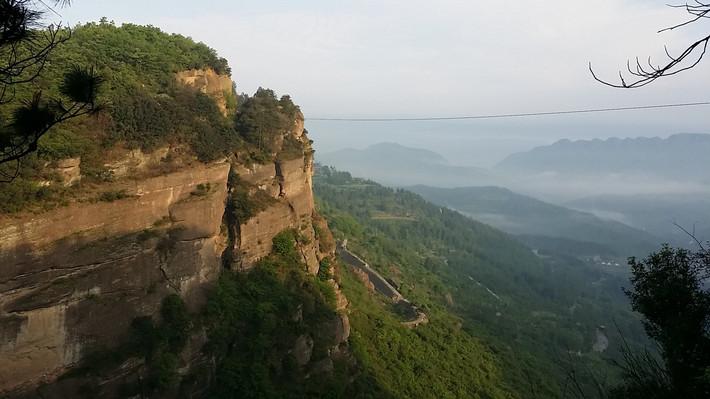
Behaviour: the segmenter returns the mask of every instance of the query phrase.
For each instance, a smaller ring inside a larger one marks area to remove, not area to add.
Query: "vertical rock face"
[[[116,180],[84,194],[84,198],[50,211],[0,217],[0,397],[13,396],[33,390],[38,385],[55,381],[58,376],[77,366],[93,352],[114,349],[128,338],[131,323],[136,317],[157,315],[163,298],[175,292],[182,297],[191,311],[199,311],[205,300],[206,292],[217,278],[223,265],[240,270],[248,270],[272,251],[272,238],[288,228],[298,233],[298,248],[309,273],[317,275],[321,259],[335,255],[335,245],[326,223],[315,211],[312,187],[312,151],[300,115],[278,141],[281,147],[288,134],[301,143],[304,153],[284,159],[276,152],[273,163],[255,164],[239,161],[239,154],[228,161],[206,164],[182,162],[168,171],[160,172],[158,166],[173,150],[166,147],[150,153],[133,150],[105,165]],[[230,195],[239,185],[267,200],[259,211],[244,220],[233,220],[229,213]],[[332,335],[336,344],[332,353],[341,353],[349,334],[349,323],[344,311],[347,303],[336,281],[331,279],[340,313],[336,321],[324,326],[321,334]],[[217,97],[231,85],[208,70],[178,74],[179,79]],[[57,164],[64,170],[61,181],[70,185],[81,178],[81,164],[78,158]],[[311,337],[304,337],[297,349],[302,362],[308,363]],[[191,354],[182,354],[188,359],[199,352],[200,345],[195,344]]]
[[[313,219],[315,214],[311,180],[313,171],[311,156],[306,157],[260,165],[252,165],[247,168],[237,168],[236,172],[242,180],[275,199],[274,203],[247,220],[239,221],[238,238],[234,249],[236,253],[237,267],[241,269],[249,269],[260,259],[271,253],[273,236],[286,229],[295,229],[302,238],[300,248],[302,255],[312,274],[317,274],[320,254],[313,224]]]
[[[228,110],[228,98],[233,95],[233,82],[228,76],[219,74],[210,68],[205,69],[196,69],[178,72],[177,77],[178,81],[186,85],[197,89],[213,98],[224,115],[226,115]]]
[[[319,267],[319,261],[330,253],[334,253],[334,249],[322,249],[314,225],[320,224],[321,229],[327,230],[327,225],[315,211],[312,187],[313,161],[311,143],[304,131],[303,115],[299,114],[294,121],[293,127],[277,140],[275,161],[262,164],[238,164],[234,166],[233,171],[240,181],[252,188],[252,194],[258,190],[262,198],[266,197],[271,199],[270,205],[245,220],[237,220],[236,238],[232,249],[235,269],[248,270],[260,259],[268,255],[272,248],[272,240],[275,235],[287,229],[292,229],[299,234],[299,250],[311,274],[317,274]],[[282,159],[279,153],[287,135],[299,142],[303,149],[303,155]]]
[[[199,166],[163,176],[113,185],[112,189],[124,191],[129,197],[111,202],[77,203],[38,215],[30,214],[0,220],[0,366],[0,394],[51,380],[74,365],[92,350],[110,348],[125,338],[131,321],[138,316],[154,314],[165,296],[171,293],[179,293],[191,308],[198,308],[204,299],[204,289],[218,277],[224,245],[220,233],[226,195],[229,163]],[[194,195],[197,184],[209,185],[209,191]]]

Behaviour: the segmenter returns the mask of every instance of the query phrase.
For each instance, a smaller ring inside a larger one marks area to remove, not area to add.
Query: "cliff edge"
[[[225,158],[203,164],[178,145],[169,145],[150,151],[114,149],[104,165],[112,177],[101,184],[82,187],[66,204],[46,211],[36,209],[0,217],[0,364],[13,366],[0,368],[0,396],[35,395],[46,397],[71,396],[79,384],[59,389],[47,388],[96,353],[116,349],[129,338],[132,323],[143,316],[159,321],[161,302],[169,295],[178,294],[191,312],[199,312],[223,269],[246,272],[271,253],[275,235],[289,229],[298,235],[297,250],[310,275],[316,275],[336,250],[326,223],[314,210],[312,186],[313,162],[311,145],[304,131],[302,115],[299,111],[288,129],[277,133],[269,156],[256,162],[248,151],[237,151]],[[225,113],[223,89],[232,88],[230,79],[192,70],[178,74],[178,80],[212,95]],[[327,279],[336,294],[339,321],[325,326],[337,339],[336,347],[348,341],[349,323],[344,312],[347,302],[332,276]],[[207,339],[198,333],[181,355],[181,370],[188,370],[203,354],[200,349]],[[109,386],[140,372],[142,361],[135,359],[122,363],[111,381],[104,380],[97,383]],[[301,366],[309,364],[313,337],[305,334],[293,344]],[[68,186],[80,181],[83,171],[80,157],[62,163],[72,167],[60,184]],[[102,394],[112,396],[105,388]]]

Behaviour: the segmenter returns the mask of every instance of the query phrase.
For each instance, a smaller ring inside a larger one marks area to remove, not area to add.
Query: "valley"
[[[536,2],[533,7],[505,7],[484,2],[213,2],[99,2],[0,0],[0,399],[14,399],[704,399],[710,397],[710,140],[703,99],[707,79],[671,77],[700,69],[710,38],[696,29],[710,13],[710,5],[698,1],[666,10],[691,14],[691,19],[663,29],[654,25],[667,19],[656,4],[625,2],[594,4]],[[649,51],[639,40],[654,31],[670,38],[664,61],[628,62],[628,72],[610,73],[633,46]]]

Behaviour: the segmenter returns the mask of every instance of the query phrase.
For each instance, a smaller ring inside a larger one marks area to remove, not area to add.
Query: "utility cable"
[[[653,105],[584,109],[541,112],[518,113],[480,115],[440,117],[417,117],[389,118],[385,117],[381,118],[352,118],[348,117],[342,118],[306,117],[306,121],[330,121],[353,122],[387,122],[410,121],[433,121],[456,120],[494,119],[509,118],[562,115],[613,112],[637,110],[662,109],[704,106],[710,105],[710,101],[696,102]]]

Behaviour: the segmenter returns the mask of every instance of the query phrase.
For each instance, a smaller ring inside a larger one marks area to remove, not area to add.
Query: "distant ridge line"
[[[583,109],[540,112],[520,113],[496,114],[463,116],[438,117],[382,118],[338,118],[308,117],[304,119],[308,121],[331,121],[354,122],[386,122],[409,121],[433,121],[456,120],[494,119],[524,117],[564,115],[592,113],[613,112],[637,110],[641,110],[705,106],[710,105],[710,101],[705,101],[701,102],[694,102],[652,105],[617,107],[599,108]]]

